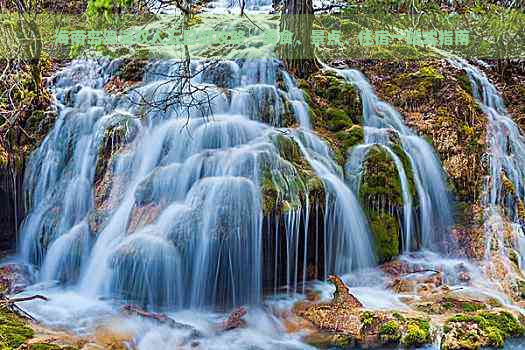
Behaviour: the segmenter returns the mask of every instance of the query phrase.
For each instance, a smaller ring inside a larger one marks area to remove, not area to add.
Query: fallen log
[[[189,325],[178,322],[166,315],[161,313],[150,312],[146,311],[135,305],[128,304],[121,308],[122,312],[131,315],[135,315],[146,319],[150,319],[174,329],[183,330],[190,332],[182,341],[181,345],[189,344],[189,343],[194,341],[203,336],[197,329]]]
[[[8,298],[5,294],[0,294],[0,308],[7,308],[11,311],[23,317],[35,322],[38,321],[34,317],[16,305],[16,303],[21,302],[29,301],[38,299],[40,300],[49,301],[49,299],[42,295],[36,295],[24,297],[12,298]]]
[[[19,302],[29,301],[33,300],[38,299],[46,301],[50,301],[48,300],[50,299],[42,295],[33,295],[33,296],[14,298],[8,298],[4,296],[0,301],[0,305],[8,305],[13,304]]]
[[[122,307],[122,311],[128,314],[133,314],[145,318],[154,320],[161,324],[165,324],[172,328],[181,329],[192,330],[196,330],[192,326],[181,323],[178,322],[166,315],[161,313],[150,312],[146,311],[135,305],[128,304]]]

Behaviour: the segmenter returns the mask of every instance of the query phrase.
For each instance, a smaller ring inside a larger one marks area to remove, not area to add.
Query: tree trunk
[[[286,0],[281,19],[281,32],[287,30],[293,33],[293,44],[281,45],[281,55],[288,70],[299,76],[303,77],[317,70],[318,69],[313,45],[311,43],[311,38],[314,16],[312,0]]]

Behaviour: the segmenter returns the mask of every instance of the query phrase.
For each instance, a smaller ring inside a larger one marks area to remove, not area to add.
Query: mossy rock
[[[384,212],[380,212],[368,211],[372,232],[374,236],[375,250],[379,263],[383,263],[391,260],[398,255],[400,251],[399,238],[399,234],[400,230],[398,221],[394,216]]]
[[[403,202],[401,185],[396,166],[394,162],[386,151],[378,146],[374,146],[369,151],[363,166],[363,182],[360,191],[361,198],[365,200],[370,197],[384,196],[387,201],[398,207],[403,207]]]
[[[401,340],[401,344],[409,348],[414,347],[419,347],[428,343],[431,341],[430,332],[430,325],[428,320],[416,319],[408,319],[405,325],[405,329],[402,336]]]
[[[482,311],[475,314],[459,314],[452,317],[446,321],[442,346],[443,350],[456,350],[460,349],[473,350],[483,347],[503,347],[507,337],[523,336],[525,329],[519,320],[510,313],[506,311],[496,311],[492,312]]]
[[[355,341],[351,336],[337,333],[323,332],[319,332],[307,336],[304,339],[305,342],[311,345],[321,349],[346,349],[354,347]]]
[[[395,97],[401,99],[406,106],[416,106],[420,103],[429,99],[432,99],[435,93],[442,85],[445,80],[444,76],[434,67],[428,63],[424,63],[418,67],[416,71],[400,73],[384,84],[384,92],[390,97]]]
[[[465,73],[463,73],[456,77],[462,89],[464,89],[468,94],[472,95],[472,86],[469,78],[467,74]]]
[[[262,202],[263,213],[268,214],[274,212],[284,212],[298,209],[305,205],[308,196],[310,204],[324,202],[324,183],[316,175],[304,158],[299,146],[292,138],[285,135],[275,134],[272,137],[272,141],[277,150],[278,155],[272,155],[262,163],[261,176],[260,180],[263,203]]]
[[[329,130],[334,132],[349,128],[353,125],[352,121],[345,110],[339,108],[329,107],[324,112],[325,116],[325,120],[327,120],[327,126]]]
[[[393,344],[398,343],[402,336],[401,331],[400,323],[396,320],[390,320],[380,326],[379,330],[379,334],[380,340],[383,344]]]
[[[388,261],[399,254],[400,250],[400,236],[401,228],[399,223],[401,219],[387,209],[390,207],[398,208],[394,212],[402,212],[404,202],[402,193],[400,177],[399,177],[396,166],[390,155],[383,149],[377,146],[371,148],[363,165],[363,181],[359,193],[362,202],[365,203],[366,211],[375,240],[375,249],[380,263]],[[405,170],[407,176],[412,197],[415,201],[415,192],[409,164],[404,164]],[[379,200],[386,206],[383,208],[377,208],[374,204],[375,200]],[[399,153],[406,157],[403,151],[394,149],[394,153]],[[401,161],[404,163],[410,160],[400,157]]]
[[[277,148],[281,157],[286,160],[293,164],[303,163],[304,161],[299,145],[289,137],[280,134],[272,135],[272,142]]]
[[[358,125],[354,125],[347,129],[343,130],[336,133],[336,137],[342,144],[343,148],[347,151],[352,147],[356,145],[360,144],[364,142],[364,128]]]
[[[0,310],[0,350],[6,350],[17,349],[27,340],[33,337],[34,333],[32,329],[19,317],[11,312],[1,309]]]
[[[362,107],[359,95],[355,88],[351,84],[347,83],[344,79],[335,75],[335,73],[329,72],[321,72],[311,77],[311,91],[312,95],[316,96],[317,100],[322,100],[324,106],[343,110],[350,118],[354,124],[359,124],[362,120]],[[329,114],[325,117],[330,118]]]

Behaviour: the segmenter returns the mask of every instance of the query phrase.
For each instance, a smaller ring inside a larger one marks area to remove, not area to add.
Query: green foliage
[[[383,343],[392,343],[397,342],[401,339],[401,334],[399,322],[394,320],[391,320],[381,325],[379,329],[379,336]]]
[[[10,60],[4,68],[4,77],[0,82],[0,113],[3,117],[0,122],[0,165],[13,167],[18,169],[22,168],[26,158],[29,154],[46,135],[53,123],[55,114],[48,110],[51,102],[51,96],[49,90],[43,85],[42,76],[48,73],[51,68],[50,58],[43,54],[42,59],[29,62],[21,60]]]
[[[133,0],[88,0],[88,4],[87,6],[86,13],[91,24],[94,24],[96,20],[96,22],[101,23],[97,19],[102,15],[107,22],[109,23],[113,22],[112,15],[115,11],[121,8],[125,8],[129,7],[133,4]]]
[[[402,344],[407,347],[416,347],[424,345],[430,341],[430,326],[428,320],[414,319],[410,319],[407,323],[405,332],[401,340]]]
[[[487,339],[487,345],[491,346],[502,347],[507,337],[516,336],[522,336],[525,332],[524,328],[516,318],[510,313],[506,311],[492,312],[484,311],[474,315],[459,314],[452,317],[447,321],[444,329],[445,333],[449,332],[451,329],[451,324],[456,323],[476,324],[482,332],[483,336]],[[461,333],[461,337],[456,341],[460,342],[467,343],[469,335],[468,333]]]
[[[33,336],[33,330],[29,327],[21,320],[17,316],[10,312],[0,309],[0,350],[11,350],[18,349],[25,341]]]
[[[373,325],[374,321],[374,315],[373,313],[369,311],[366,311],[362,313],[360,317],[360,320],[364,328],[367,328]]]

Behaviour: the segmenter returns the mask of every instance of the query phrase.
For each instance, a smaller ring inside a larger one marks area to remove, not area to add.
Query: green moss
[[[385,87],[385,93],[391,97],[395,97],[399,98],[408,106],[414,106],[426,100],[434,98],[434,94],[441,86],[444,80],[444,76],[438,72],[438,70],[427,63],[423,63],[416,71],[397,74]]]
[[[484,321],[482,327],[495,327],[501,330],[505,335],[512,336],[518,336],[523,335],[525,330],[518,320],[510,313],[505,311],[498,312],[500,313],[492,312],[481,312],[480,316]]]
[[[394,320],[391,320],[381,325],[379,329],[379,335],[381,340],[384,344],[397,342],[401,339],[401,334],[399,322]]]
[[[380,263],[382,263],[390,260],[399,254],[399,234],[400,230],[398,220],[393,216],[385,212],[376,212],[368,210],[372,233],[373,231],[375,247],[376,254]]]
[[[63,349],[59,346],[55,344],[38,343],[36,344],[32,344],[29,350],[60,350]]]
[[[397,170],[397,168],[390,155],[383,149],[378,146],[371,148],[363,165],[363,182],[360,188],[359,196],[365,204],[366,210],[375,240],[376,253],[381,263],[389,260],[398,255],[400,249],[399,242],[399,235],[400,229],[399,218],[392,214],[387,209],[391,206],[398,207],[397,212],[402,212],[403,202],[403,198],[400,179]],[[378,201],[385,206],[382,208],[377,208],[374,201]],[[402,150],[396,151],[404,155]],[[407,170],[407,177],[411,175]],[[413,199],[416,196],[412,194]]]
[[[485,345],[490,346],[495,346],[499,347],[503,346],[506,338],[514,336],[520,336],[524,334],[524,328],[516,318],[510,313],[505,311],[495,312],[482,311],[475,315],[468,315],[462,314],[456,315],[448,320],[447,321],[444,329],[445,333],[450,332],[452,323],[457,323],[476,324],[482,332],[483,335],[487,340]],[[457,340],[460,344],[469,342],[468,333],[460,333]]]
[[[467,74],[465,73],[458,75],[457,79],[462,89],[466,91],[469,95],[472,95],[472,88],[470,80]]]
[[[465,302],[461,304],[461,306],[464,312],[475,312],[479,310],[483,309],[486,307],[482,304],[473,303],[467,302]]]
[[[327,108],[331,107],[337,109],[342,109],[355,125],[362,122],[362,108],[360,98],[358,93],[353,86],[340,77],[336,76],[334,72],[322,72],[311,77],[313,94],[327,103]]]
[[[330,107],[325,110],[325,120],[327,120],[327,126],[329,130],[334,132],[349,128],[354,124],[346,112],[342,109]]]
[[[6,350],[17,349],[27,340],[33,336],[33,330],[22,321],[19,317],[12,313],[4,310],[0,309],[0,350]]]
[[[341,349],[347,349],[353,345],[353,339],[351,336],[342,334],[334,333],[318,333],[307,336],[305,339],[306,342],[311,345],[321,349],[334,349],[332,348]]]
[[[290,138],[280,134],[276,134],[272,136],[272,141],[277,148],[281,157],[286,160],[290,162],[295,164],[303,162],[302,155],[299,145]]]
[[[360,320],[364,328],[367,328],[373,325],[374,321],[374,317],[375,318],[373,313],[369,311],[364,311],[360,316]]]
[[[342,144],[342,145],[346,151],[355,145],[360,144],[364,142],[364,130],[361,126],[357,125],[353,125],[348,129],[340,131],[336,133],[336,137]]]
[[[406,328],[401,340],[402,344],[407,347],[418,347],[430,342],[430,326],[428,320],[414,319],[409,319],[406,324]]]
[[[391,315],[399,321],[404,321],[405,319],[405,317],[401,314],[399,312],[395,312]]]
[[[503,347],[505,340],[505,336],[501,330],[496,327],[492,326],[491,326],[484,328],[485,335],[488,339],[489,343],[490,346]]]
[[[262,207],[265,214],[275,211],[283,212],[298,209],[306,203],[306,195],[310,200],[310,204],[315,203],[320,203],[324,201],[324,184],[318,177],[314,175],[313,171],[305,160],[297,143],[287,136],[279,134],[272,135],[272,140],[278,151],[283,163],[274,164],[275,160],[268,162],[263,162],[261,173],[261,189],[263,200]]]

